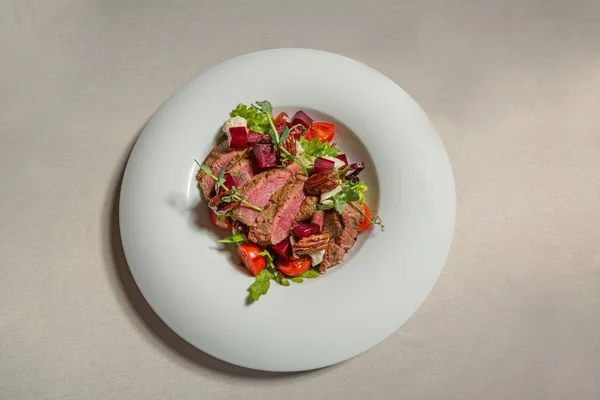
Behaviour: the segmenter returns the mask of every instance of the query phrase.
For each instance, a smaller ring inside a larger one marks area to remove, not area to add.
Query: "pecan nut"
[[[308,254],[327,249],[329,240],[329,234],[314,234],[309,236],[308,236],[301,239],[294,244],[293,245],[293,252],[298,255],[308,255]]]
[[[209,207],[218,215],[223,215],[234,208],[239,206],[240,202],[234,201],[227,202],[223,200],[223,197],[228,195],[227,191],[221,190],[209,201]]]
[[[286,139],[284,143],[283,141],[282,147],[286,150],[292,155],[295,156],[296,154],[296,140],[294,136],[290,134]],[[280,149],[280,155],[283,156],[283,153]]]
[[[333,189],[339,185],[339,180],[337,177],[335,170],[328,170],[326,171],[322,171],[312,175],[306,181],[304,187],[305,191],[309,194],[317,195],[323,193],[327,192]]]

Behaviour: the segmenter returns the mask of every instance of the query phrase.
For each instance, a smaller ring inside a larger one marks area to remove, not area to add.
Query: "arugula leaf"
[[[343,190],[343,192],[347,202],[351,202],[359,200],[360,197],[358,193],[350,187],[345,187]]]
[[[346,208],[347,202],[343,192],[333,197],[335,198],[333,199],[334,203],[334,207],[336,211],[340,214],[342,214]]]
[[[287,278],[280,273],[278,273],[275,275],[275,279],[280,285],[285,286],[289,286],[290,284]]]
[[[233,235],[217,241],[217,242],[222,243],[238,243],[247,242],[248,240],[245,234],[240,232]]]
[[[239,104],[235,109],[230,112],[231,117],[239,116],[245,118],[247,121],[247,125],[250,130],[261,133],[267,133],[270,127],[269,119],[263,112],[256,107],[252,105],[248,107],[247,105],[243,104]]]
[[[255,281],[248,289],[250,298],[254,301],[257,301],[261,295],[265,295],[268,291],[270,287],[270,280],[276,275],[268,269],[264,269],[256,276]]]
[[[268,266],[271,266],[271,264],[274,268],[274,265],[272,265],[274,260],[272,255],[271,254],[268,250],[264,250],[257,255],[261,255],[266,257],[267,259]]]
[[[203,164],[200,167],[201,170],[207,174],[212,175],[212,170],[207,166]]]
[[[320,277],[322,275],[316,269],[312,268],[311,268],[298,277],[302,278],[311,279],[312,279]]]
[[[287,126],[284,126],[282,134],[280,138],[280,144],[283,144],[286,140],[288,137],[290,132]]]
[[[263,272],[268,271],[267,275],[271,277],[268,279],[273,279],[279,284],[283,286],[289,286],[290,284],[287,278],[282,274],[278,271],[275,270],[274,259],[270,252],[268,250],[264,250],[258,254],[266,257],[267,264],[265,269],[258,275],[260,276]],[[269,285],[265,285],[264,282],[260,284],[257,284],[257,288],[264,291],[264,287],[267,286],[267,291]]]
[[[271,139],[271,142],[276,150],[279,145],[279,144],[277,140],[277,137],[273,129],[269,129],[268,133]]]
[[[327,142],[322,143],[319,138],[317,138],[311,141],[306,140],[305,137],[302,137],[300,142],[304,152],[311,156],[316,157],[321,157],[325,156],[336,157],[340,153],[340,149],[336,147],[331,146],[331,143]]]
[[[328,205],[319,203],[314,205],[314,209],[317,211],[323,211],[328,210],[334,207],[332,206],[334,205]]]
[[[288,279],[296,283],[301,283],[306,279],[312,279],[317,278],[321,275],[317,269],[311,268],[299,276],[293,277],[291,277]]]
[[[262,101],[255,101],[259,108],[260,106],[261,111],[269,116],[272,115],[272,106],[270,102],[266,100]]]

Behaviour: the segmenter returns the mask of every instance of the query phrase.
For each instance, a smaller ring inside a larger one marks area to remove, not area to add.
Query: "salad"
[[[346,155],[332,141],[335,135],[335,124],[315,121],[301,109],[290,118],[284,111],[274,118],[272,106],[268,101],[257,101],[255,105],[239,104],[231,113],[231,118],[224,123],[219,141],[199,167],[197,178],[199,188],[207,201],[212,222],[219,228],[230,231],[232,235],[218,242],[237,245],[237,252],[244,266],[255,279],[248,289],[250,301],[255,301],[268,292],[272,280],[283,286],[290,286],[290,281],[301,284],[305,278],[316,278],[343,260],[346,253],[355,244],[357,236],[375,224],[384,230],[381,219],[373,214],[365,202],[364,195],[368,188],[358,175],[366,167],[363,162],[350,163]]]

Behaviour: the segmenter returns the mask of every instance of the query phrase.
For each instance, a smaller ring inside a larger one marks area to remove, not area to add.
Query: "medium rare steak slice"
[[[321,273],[325,273],[327,269],[331,267],[336,265],[342,261],[346,253],[347,252],[343,249],[333,241],[330,241],[329,245],[325,252],[322,263],[321,263],[319,268]]]
[[[290,181],[301,168],[298,164],[294,163],[285,168],[272,169],[261,173],[255,176],[240,190],[239,195],[244,198],[251,204],[261,207],[265,207],[268,203],[274,193],[280,189]],[[234,216],[241,222],[249,226],[254,226],[260,213],[257,211],[242,204],[233,211]]]
[[[252,241],[257,243],[262,246],[278,243],[289,236],[296,217],[305,198],[305,194],[303,188],[306,177],[302,175],[297,175],[295,179],[273,194],[269,202],[256,220],[256,224],[251,228],[248,237]]]
[[[334,210],[328,210],[324,212],[323,230],[322,228],[322,233],[326,233],[332,238],[336,238],[341,235],[343,228],[341,216]]]
[[[341,223],[339,226],[339,214],[335,213],[338,217],[337,222],[328,212],[325,216],[324,227],[324,233],[339,233],[335,239],[330,241],[329,245],[325,253],[323,261],[320,267],[320,271],[324,272],[329,268],[336,265],[342,261],[345,255],[346,251],[350,249],[355,243],[358,232],[358,227],[362,221],[363,216],[356,210],[352,207],[348,205],[341,216]],[[358,207],[362,207],[358,202],[353,203]],[[338,228],[343,225],[341,232]]]
[[[221,168],[227,169],[229,165],[245,156],[248,153],[246,149],[241,150],[237,149],[230,149],[226,141],[213,148],[213,149],[202,164],[210,168],[213,175],[217,176]],[[205,198],[210,199],[214,194],[214,188],[215,180],[203,171],[199,171],[198,177],[199,185]]]
[[[344,211],[341,215],[342,219],[342,223],[344,227],[342,231],[340,236],[336,239],[336,243],[345,250],[349,250],[354,244],[356,240],[358,233],[358,226],[361,224],[363,216],[355,209],[348,204]],[[362,207],[359,202],[354,202],[354,205],[358,207]]]
[[[229,174],[233,175],[235,181],[235,185],[239,190],[248,183],[257,174],[257,170],[254,164],[250,158],[243,158],[237,162],[232,163],[227,171]]]
[[[325,211],[316,211],[313,216],[311,222],[318,225],[320,229],[321,232],[323,232],[324,222]]]
[[[317,196],[311,196],[307,196],[302,205],[299,213],[296,218],[296,222],[304,222],[312,219],[315,214],[316,210],[315,211],[314,206],[318,203],[319,199]]]

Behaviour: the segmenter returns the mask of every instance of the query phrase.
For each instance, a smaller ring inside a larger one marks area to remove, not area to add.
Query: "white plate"
[[[455,213],[455,194],[451,168],[442,143],[425,114],[407,93],[386,77],[361,63],[335,54],[305,49],[281,49],[252,53],[229,60],[203,73],[178,91],[159,109],[141,134],[129,159],[123,181],[120,204],[120,223],[124,250],[133,275],[147,301],[170,328],[197,348],[222,360],[245,367],[273,371],[295,371],[319,368],[346,360],[376,345],[403,325],[422,303],[434,285],[447,257],[453,233]],[[235,266],[235,258],[215,242],[216,234],[209,226],[194,178],[197,168],[193,159],[203,160],[213,146],[218,131],[231,110],[239,103],[248,103],[266,99],[270,100],[277,111],[302,108],[320,119],[325,118],[337,123],[336,140],[352,161],[365,160],[368,168],[361,174],[370,186],[367,201],[383,218],[386,230],[373,229],[361,238],[344,263],[330,270],[325,276],[286,287],[272,284],[269,293],[254,304],[246,305],[247,288],[254,280]]]

